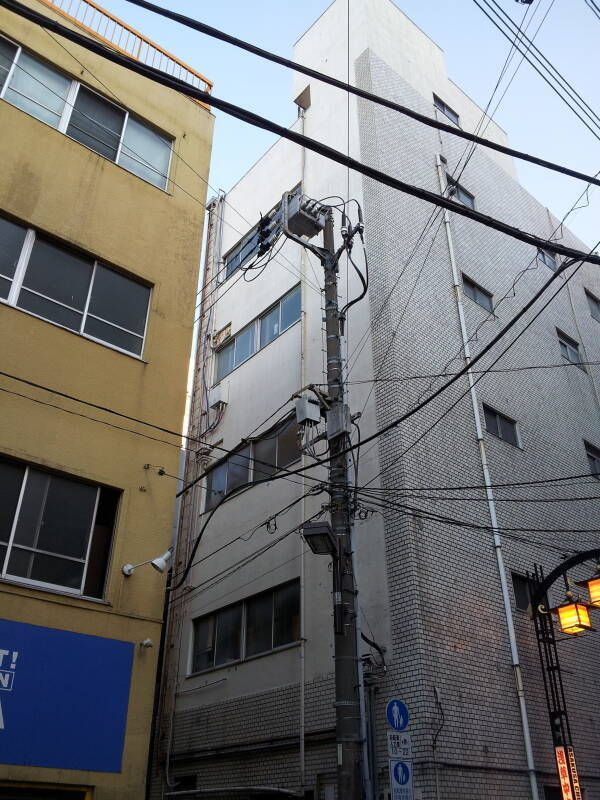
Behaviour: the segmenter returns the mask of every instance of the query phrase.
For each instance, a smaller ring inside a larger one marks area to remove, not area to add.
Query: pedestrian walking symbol
[[[410,768],[406,762],[397,761],[395,765],[393,770],[394,780],[399,786],[403,786],[408,784],[410,779]]]
[[[386,709],[386,714],[388,723],[393,730],[398,731],[403,731],[409,726],[409,712],[407,706],[400,700],[395,698],[388,701]]]
[[[391,800],[414,800],[413,785],[412,762],[399,760],[390,760],[389,764],[390,772],[390,792]]]

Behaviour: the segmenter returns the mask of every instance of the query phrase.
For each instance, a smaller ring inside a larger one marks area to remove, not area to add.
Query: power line
[[[87,49],[151,80],[211,105],[253,126],[267,130],[358,172],[384,185],[452,211],[525,243],[541,248],[549,248],[562,255],[600,265],[600,256],[586,254],[567,246],[558,244],[551,245],[547,240],[529,233],[430,191],[407,183],[356,160],[318,141],[277,124],[268,119],[195,88],[182,81],[112,50],[54,21],[14,0],[0,0],[0,5],[27,19],[56,32]],[[595,180],[584,175],[585,181]]]
[[[308,76],[352,94],[410,117],[426,125],[517,158],[587,181],[589,177],[577,172],[480,137],[421,114],[411,109],[352,85],[258,47],[205,24],[197,20],[143,0],[126,0],[131,3],[212,37],[219,39],[267,60]],[[207,95],[210,99],[206,101],[209,105],[211,95]]]

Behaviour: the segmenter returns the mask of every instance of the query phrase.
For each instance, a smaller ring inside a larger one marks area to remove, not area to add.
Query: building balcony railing
[[[38,0],[51,8],[79,27],[121,52],[149,66],[154,67],[203,91],[211,93],[212,83],[201,74],[115,16],[91,0]]]

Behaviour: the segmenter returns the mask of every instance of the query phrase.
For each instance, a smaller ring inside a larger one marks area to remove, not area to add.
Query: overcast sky
[[[214,81],[214,94],[288,126],[297,113],[292,101],[292,75],[289,71],[131,5],[125,0],[102,0],[104,6]],[[508,132],[512,146],[593,175],[600,167],[600,143],[583,125],[525,61],[520,68],[494,118]],[[449,77],[480,105],[485,108],[509,49],[509,43],[471,0],[396,0],[396,5],[444,49]],[[582,0],[535,0],[530,8],[513,0],[500,0],[502,6],[518,24],[528,8],[528,36],[532,36],[547,10],[551,9],[534,42],[594,110],[600,110],[599,65],[600,21]],[[328,0],[304,0],[294,3],[284,0],[222,0],[218,3],[204,3],[191,0],[161,0],[166,6],[289,58],[293,57],[293,44],[329,4]],[[213,188],[229,189],[276,138],[217,112],[210,182]],[[527,189],[561,218],[584,189],[584,184],[527,164],[517,163],[519,177]],[[570,215],[567,225],[590,246],[600,240],[600,187],[590,191],[590,207]],[[507,74],[509,79],[520,57],[515,57]]]

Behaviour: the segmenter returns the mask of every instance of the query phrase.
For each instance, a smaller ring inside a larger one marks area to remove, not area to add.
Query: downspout
[[[467,373],[481,463],[491,524],[494,533],[493,538],[505,617],[510,646],[511,659],[520,711],[521,721],[532,800],[539,800],[537,781],[521,668],[518,651],[502,550],[502,543],[498,528],[498,523],[482,428],[478,401],[472,372],[470,368]],[[457,268],[450,225],[450,216],[448,211],[444,210],[443,218],[452,270],[453,285],[460,328],[465,362],[469,366],[471,358],[463,306],[461,284]],[[437,154],[436,162],[441,195],[446,195],[447,183],[441,159]]]
[[[305,553],[304,540],[301,536],[297,536],[300,548],[300,640],[299,663],[300,680],[299,695],[299,769],[301,790],[304,791],[306,782],[305,755],[305,645],[306,638],[305,623]],[[307,298],[306,283],[306,251],[302,247],[300,259],[301,315],[300,387],[304,387],[306,383],[306,361],[308,328],[306,320],[306,302]],[[301,456],[301,463],[303,479],[302,484],[301,521],[306,520],[306,455],[303,448]],[[304,190],[306,156],[306,149],[302,146],[301,153],[301,185]],[[305,110],[298,106],[301,123],[301,134],[305,134]]]

